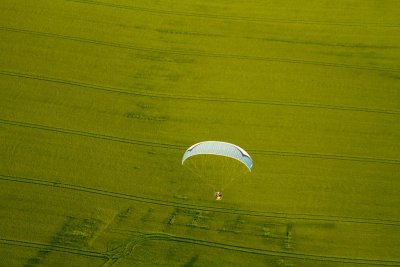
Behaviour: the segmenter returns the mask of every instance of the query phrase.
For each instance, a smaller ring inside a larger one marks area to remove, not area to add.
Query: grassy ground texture
[[[0,266],[365,266],[400,266],[400,260],[400,49],[400,7],[396,1],[260,1],[192,1],[64,0],[44,1],[2,0],[0,8]],[[220,140],[235,143],[248,151],[254,159],[254,172],[226,189],[223,201],[217,202],[203,181],[181,166],[181,157],[187,147],[202,140]]]

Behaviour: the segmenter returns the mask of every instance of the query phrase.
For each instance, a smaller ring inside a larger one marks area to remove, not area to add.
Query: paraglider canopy
[[[217,155],[229,157],[237,160],[244,164],[250,171],[252,170],[253,162],[249,154],[243,149],[236,145],[230,143],[218,141],[205,141],[193,145],[187,149],[183,156],[182,161],[182,165],[186,159],[195,155],[208,154],[213,155]]]
[[[182,164],[200,178],[198,181],[202,184],[212,187],[215,193],[216,200],[220,200],[222,197],[222,192],[238,178],[243,178],[252,171],[253,163],[252,159],[248,153],[245,150],[238,146],[230,143],[218,141],[204,141],[193,145],[186,150],[182,158]]]

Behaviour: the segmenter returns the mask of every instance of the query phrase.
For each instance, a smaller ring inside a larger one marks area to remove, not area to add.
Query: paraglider
[[[252,171],[253,163],[252,159],[246,151],[237,145],[225,142],[217,141],[204,141],[193,145],[186,150],[182,158],[182,164],[192,171],[196,175],[201,178],[205,185],[212,187],[215,193],[216,200],[221,200],[223,196],[222,192],[237,178],[242,177]]]
[[[223,195],[222,194],[221,192],[216,192],[215,194],[216,200],[221,200]]]

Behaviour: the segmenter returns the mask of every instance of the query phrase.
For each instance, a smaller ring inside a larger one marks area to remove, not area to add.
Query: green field
[[[290,1],[258,0],[243,1],[209,0],[178,1],[118,0],[1,0],[0,5],[0,266],[38,267],[43,266],[310,266],[400,266],[400,6],[398,0],[353,0],[343,1],[308,0]],[[202,140],[219,140],[234,143],[246,149],[255,161],[252,174],[236,181],[225,191],[223,201],[215,201],[213,194],[203,181],[181,165],[181,158],[187,147]]]

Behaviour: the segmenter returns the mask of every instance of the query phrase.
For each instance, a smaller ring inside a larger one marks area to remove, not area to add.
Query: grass
[[[6,1],[0,3],[0,206],[0,266],[156,266],[396,266],[400,264],[399,252],[400,200],[398,196],[400,165],[399,29],[397,1],[361,1],[326,3],[319,1],[303,1],[289,4],[269,1],[196,1],[186,2],[173,0],[156,3],[145,1]],[[250,176],[233,184],[224,193],[224,199],[218,203],[203,181],[181,166],[181,157],[187,147],[202,140],[220,140],[235,143],[247,150],[254,159],[254,170]]]

